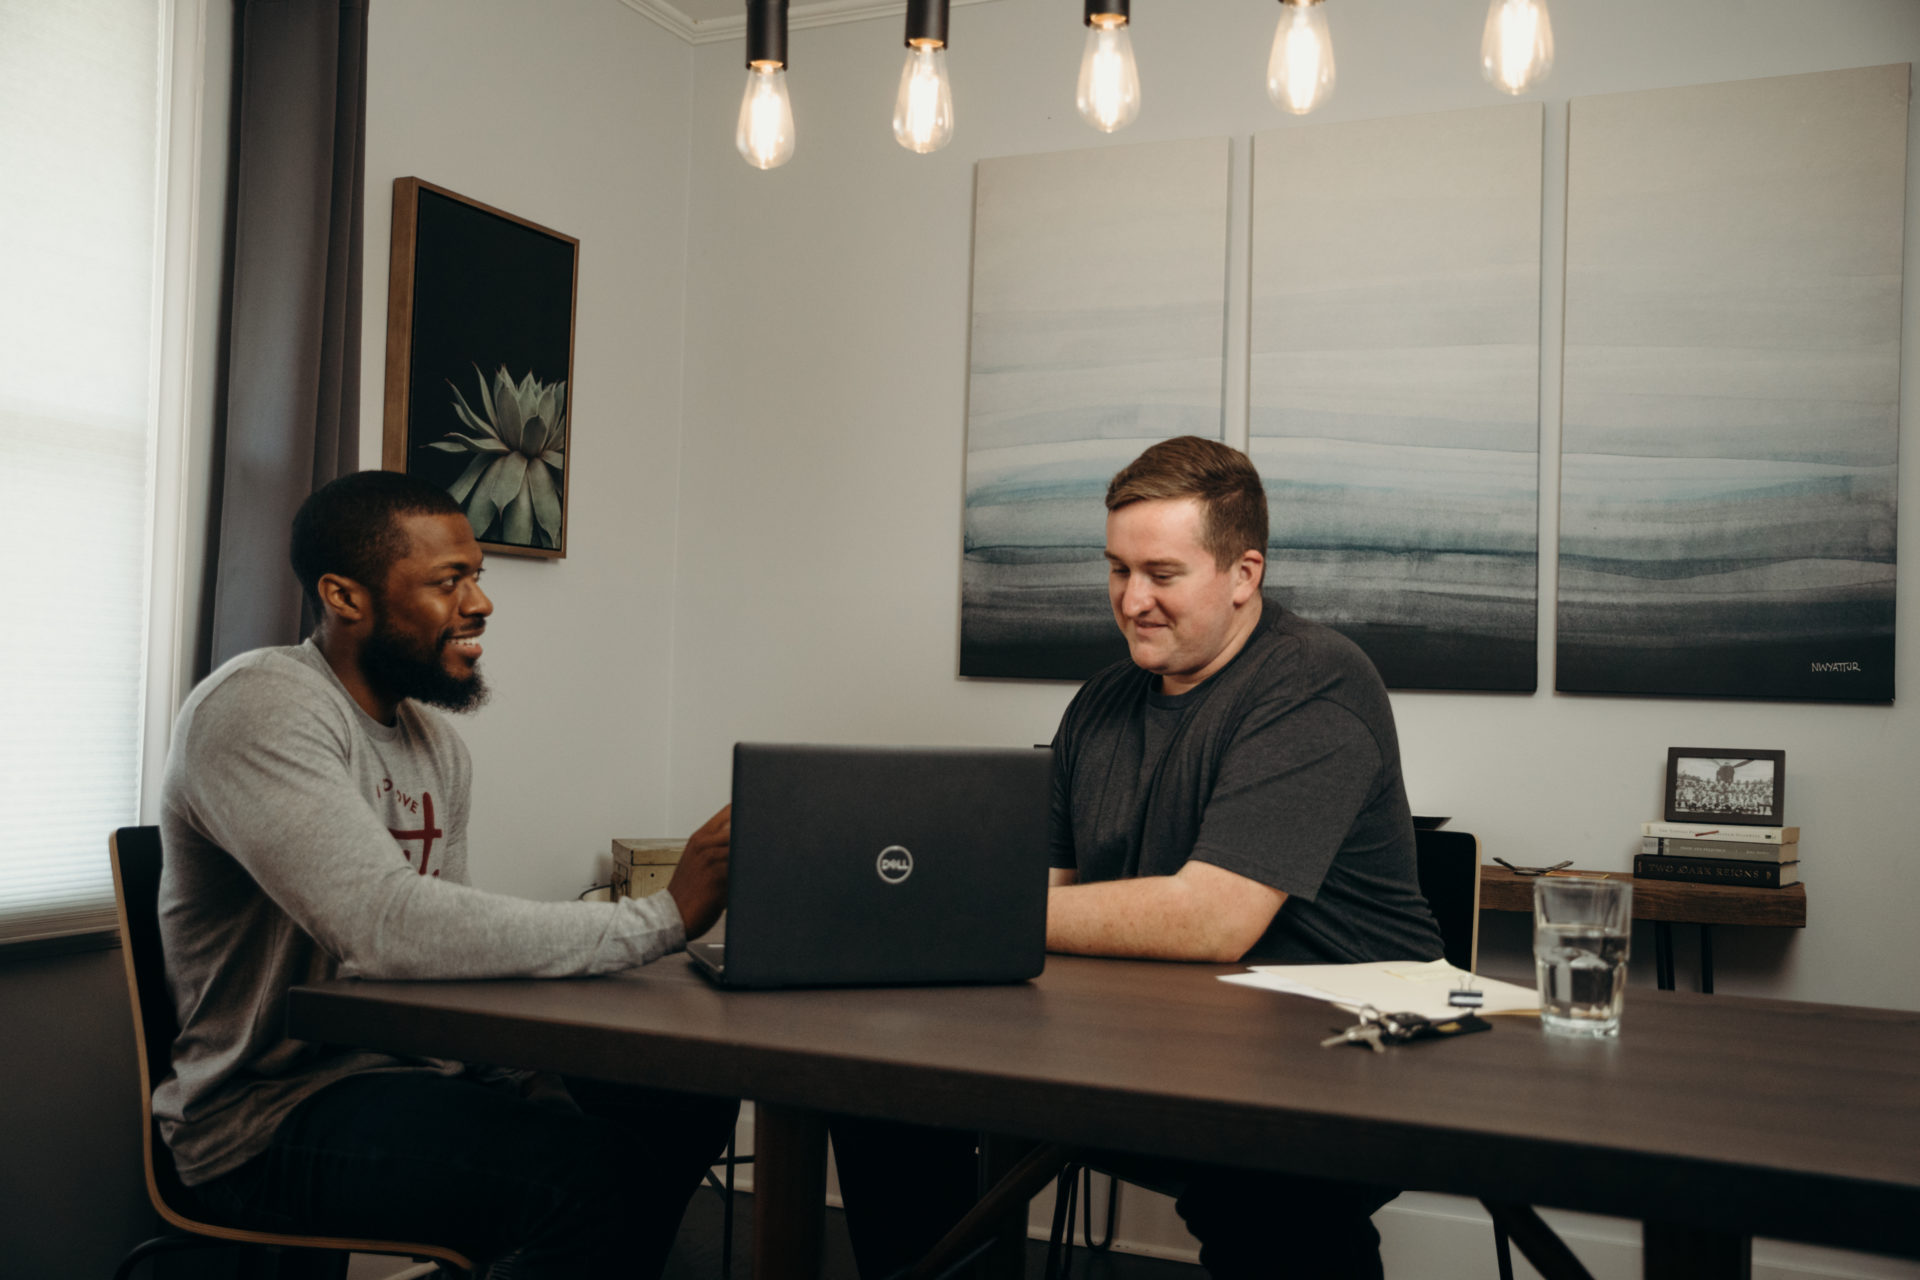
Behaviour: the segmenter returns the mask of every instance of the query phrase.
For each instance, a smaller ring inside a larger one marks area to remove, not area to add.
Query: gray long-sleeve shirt
[[[244,654],[221,667],[191,693],[176,722],[163,788],[160,927],[169,984],[182,1030],[173,1047],[173,1071],[154,1092],[154,1109],[184,1181],[193,1186],[232,1170],[265,1149],[273,1130],[300,1101],[335,1079],[369,1070],[460,1071],[461,1064],[400,1058],[287,1039],[284,1032],[285,997],[290,986],[336,977],[447,979],[596,974],[642,965],[684,944],[683,922],[668,895],[613,904],[536,902],[478,891],[467,884],[466,839],[471,762],[445,716],[413,702],[403,702],[391,727],[364,714],[311,642]]]

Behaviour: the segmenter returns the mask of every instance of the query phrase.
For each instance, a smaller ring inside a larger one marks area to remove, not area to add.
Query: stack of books
[[[1777,827],[1646,822],[1642,827],[1642,851],[1634,858],[1633,871],[1635,878],[1779,888],[1800,882],[1798,827]]]

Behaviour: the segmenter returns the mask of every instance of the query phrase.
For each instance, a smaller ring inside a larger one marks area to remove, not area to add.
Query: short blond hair
[[[1218,568],[1225,570],[1249,549],[1265,554],[1268,536],[1268,509],[1265,491],[1256,469],[1245,454],[1216,440],[1189,435],[1168,439],[1151,446],[1113,477],[1104,503],[1109,512],[1140,501],[1194,498],[1200,505],[1202,545],[1213,554]]]

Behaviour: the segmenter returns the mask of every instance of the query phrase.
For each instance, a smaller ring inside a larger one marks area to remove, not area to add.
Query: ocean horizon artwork
[[[1083,679],[1128,654],[1112,617],[1106,588],[1104,491],[1113,474],[1157,440],[1185,434],[1222,437],[1230,144],[1221,137],[984,160],[977,169],[962,577],[960,675],[977,677]]]
[[[1570,104],[1565,352],[1556,688],[1567,692],[1887,702],[1894,696],[1895,545],[1908,68],[1906,64],[1578,99]]]
[[[1537,685],[1540,255],[1543,108],[1531,103],[1429,115],[1301,126],[1256,135],[1252,230],[1250,452],[1268,490],[1270,517],[1266,595],[1276,604],[1345,633],[1365,651],[1391,688],[1532,691]]]

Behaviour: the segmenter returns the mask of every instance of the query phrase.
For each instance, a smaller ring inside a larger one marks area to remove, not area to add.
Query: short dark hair
[[[315,619],[325,617],[317,588],[321,576],[331,573],[348,578],[378,592],[383,588],[389,568],[409,551],[407,537],[398,526],[400,517],[412,515],[465,515],[449,493],[423,480],[397,472],[370,470],[343,475],[313,492],[300,506],[291,525],[290,561]]]
[[[1109,512],[1139,501],[1193,498],[1199,502],[1202,515],[1201,544],[1214,555],[1217,567],[1224,570],[1249,549],[1265,554],[1268,537],[1268,506],[1265,490],[1256,469],[1245,454],[1219,441],[1188,435],[1165,440],[1151,446],[1112,478],[1104,502]]]

